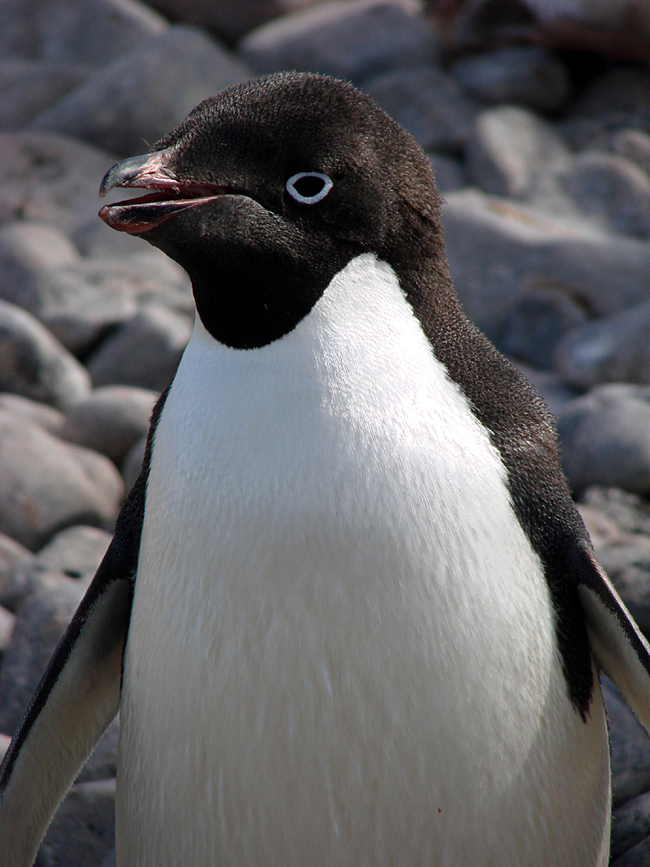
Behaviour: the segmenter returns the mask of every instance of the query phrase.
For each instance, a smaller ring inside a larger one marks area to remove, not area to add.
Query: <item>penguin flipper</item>
[[[33,863],[38,847],[55,811],[79,770],[119,708],[122,658],[128,626],[133,588],[131,578],[120,573],[119,543],[113,540],[86,594],[52,657],[0,767],[0,862],[3,867],[28,867]]]
[[[123,655],[128,632],[144,514],[146,491],[154,434],[169,389],[162,393],[153,411],[141,473],[127,498],[117,519],[114,537],[84,597],[50,661],[0,767],[0,867],[30,867],[53,815],[80,768],[119,709]]]
[[[583,562],[578,579],[578,592],[585,615],[591,650],[601,670],[616,686],[643,726],[650,734],[650,647],[590,548],[584,543],[582,547]]]

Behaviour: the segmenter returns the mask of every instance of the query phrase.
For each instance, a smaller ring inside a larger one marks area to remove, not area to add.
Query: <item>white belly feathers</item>
[[[390,267],[368,254],[355,259],[337,275],[309,315],[287,336],[259,350],[233,350],[215,342],[198,320],[156,431],[133,610],[125,660],[118,793],[118,863],[123,867],[298,867],[306,865],[594,865],[607,863],[608,772],[606,734],[599,697],[587,726],[568,702],[554,639],[554,618],[542,569],[511,509],[503,464],[461,392],[432,353]],[[587,804],[584,791],[598,793]]]

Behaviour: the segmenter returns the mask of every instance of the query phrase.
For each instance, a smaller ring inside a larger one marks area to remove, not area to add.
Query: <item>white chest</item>
[[[125,670],[118,820],[119,855],[124,865],[353,865],[494,863],[476,857],[511,847],[512,865],[525,863],[527,843],[499,825],[496,817],[542,786],[559,789],[561,808],[549,805],[543,836],[579,788],[584,805],[569,816],[582,835],[589,811],[606,815],[606,759],[602,722],[589,732],[567,702],[554,644],[552,614],[543,575],[509,504],[501,461],[458,390],[434,357],[389,268],[365,255],[351,263],[294,331],[272,345],[253,351],[230,350],[214,342],[198,322],[165,407],[156,434]],[[587,766],[587,780],[578,784],[570,778],[577,761]]]

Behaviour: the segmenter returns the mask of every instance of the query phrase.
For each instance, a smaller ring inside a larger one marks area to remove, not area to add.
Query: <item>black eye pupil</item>
[[[325,183],[321,177],[307,175],[300,178],[293,183],[294,188],[303,198],[311,198],[317,195],[323,190]]]

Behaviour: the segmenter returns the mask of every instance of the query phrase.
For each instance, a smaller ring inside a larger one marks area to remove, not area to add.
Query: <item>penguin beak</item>
[[[223,186],[207,184],[197,184],[180,180],[169,168],[170,154],[164,150],[149,154],[128,158],[114,165],[107,173],[100,184],[99,194],[101,198],[114,188],[142,188],[152,191],[146,195],[105,206],[99,211],[99,217],[113,229],[132,234],[141,234],[159,225],[182,211],[195,207],[233,190]]]

